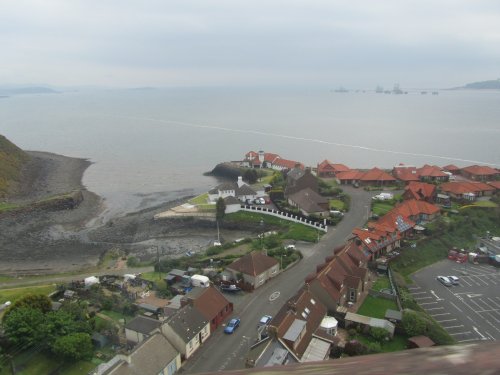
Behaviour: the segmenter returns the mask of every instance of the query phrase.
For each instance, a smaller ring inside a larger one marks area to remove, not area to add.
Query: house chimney
[[[240,189],[243,184],[244,186],[244,183],[242,179],[242,176],[238,176],[237,184]]]

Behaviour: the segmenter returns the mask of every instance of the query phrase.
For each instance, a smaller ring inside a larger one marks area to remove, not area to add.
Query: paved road
[[[294,295],[303,284],[306,276],[315,271],[316,265],[322,263],[327,255],[331,254],[333,248],[342,245],[351,234],[353,228],[364,224],[369,214],[371,198],[377,192],[367,192],[361,189],[348,188],[343,188],[351,197],[351,208],[338,226],[330,229],[317,244],[300,244],[296,247],[303,252],[304,256],[303,260],[291,268],[252,293],[241,296],[227,296],[234,304],[234,316],[241,317],[241,325],[233,335],[225,335],[220,327],[183,367],[183,372],[190,373],[230,370],[244,368],[244,359],[250,345],[256,341],[256,327],[261,316],[268,314],[274,316],[285,302]],[[280,296],[271,302],[270,297],[273,293]]]
[[[473,341],[500,340],[500,295],[498,291],[500,284],[500,270],[486,264],[458,264],[447,259],[418,271],[413,277],[415,284],[409,288],[414,298],[425,311],[429,314],[459,343],[464,343]],[[447,287],[435,280],[438,275],[454,275],[460,278],[458,285]]]

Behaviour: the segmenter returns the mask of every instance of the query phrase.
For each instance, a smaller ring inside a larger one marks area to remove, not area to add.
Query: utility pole
[[[158,245],[155,245],[157,254],[157,263],[158,275],[158,279],[161,280],[160,262],[159,253],[159,249]]]

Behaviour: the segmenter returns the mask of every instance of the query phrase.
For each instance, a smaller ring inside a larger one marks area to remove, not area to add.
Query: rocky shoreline
[[[197,252],[205,250],[216,236],[216,226],[213,219],[181,218],[154,221],[153,215],[179,204],[185,200],[178,200],[155,207],[112,219],[103,224],[98,215],[104,210],[104,203],[100,197],[86,189],[82,184],[83,173],[91,164],[88,160],[68,157],[50,153],[29,151],[31,159],[22,172],[21,188],[8,198],[11,203],[33,207],[33,203],[51,197],[75,192],[83,198],[75,208],[40,209],[18,210],[0,216],[0,274],[17,276],[22,275],[56,273],[80,270],[95,266],[107,251],[117,250],[124,254],[130,254],[142,260],[156,259],[157,249],[162,257],[180,256],[189,250]],[[228,240],[242,237],[248,233],[235,228],[221,233]]]

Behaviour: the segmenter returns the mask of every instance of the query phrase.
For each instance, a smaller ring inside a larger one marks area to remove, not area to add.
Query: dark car
[[[224,333],[228,334],[232,334],[238,327],[240,324],[240,319],[238,318],[235,318],[231,319],[224,329]]]

